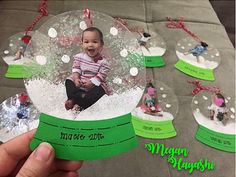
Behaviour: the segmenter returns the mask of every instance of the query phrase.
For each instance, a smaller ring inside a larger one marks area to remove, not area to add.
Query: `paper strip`
[[[148,67],[160,67],[165,65],[165,62],[162,56],[145,56],[145,66]]]
[[[225,134],[213,131],[201,125],[199,125],[196,135],[196,139],[205,144],[214,148],[224,151],[231,152],[235,152],[235,135],[233,135]]]
[[[184,72],[184,73],[194,77],[197,78],[205,80],[209,80],[211,81],[215,80],[213,72],[214,71],[210,69],[206,69],[194,66],[180,59],[175,65],[176,68],[181,71]]]
[[[7,70],[7,74],[6,72],[5,77],[10,78],[28,78],[32,75],[29,73],[31,73],[29,69],[30,69],[30,68],[24,65],[9,65]]]
[[[135,131],[136,135],[147,138],[159,139],[163,139],[173,137],[177,134],[173,126],[172,121],[173,120],[163,121],[154,121],[144,120],[135,116],[132,116],[132,121]]]
[[[56,157],[60,159],[73,160],[93,160],[105,158],[120,154],[131,150],[137,146],[138,144],[133,127],[131,121],[131,114],[125,115],[111,119],[94,121],[77,121],[61,119],[44,114],[41,114],[39,120],[40,118],[40,123],[34,138],[31,143],[31,149],[33,150],[42,142],[49,142],[54,148],[56,153]]]

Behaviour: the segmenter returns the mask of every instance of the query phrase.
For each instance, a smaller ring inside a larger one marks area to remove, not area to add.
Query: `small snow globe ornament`
[[[163,56],[166,50],[166,44],[161,36],[156,33],[150,33],[144,32],[142,33],[138,33],[138,35],[136,35],[137,38],[143,54],[145,58],[145,63],[146,67],[161,67],[165,65],[165,62],[162,56]]]
[[[196,120],[199,125],[198,130],[196,134],[196,139],[205,144],[211,147],[224,151],[231,152],[235,152],[235,98],[231,96],[221,92],[218,90],[202,90],[194,96],[192,103],[193,114]]]
[[[46,141],[50,143],[55,148],[57,157],[61,159],[78,160],[91,160],[104,158],[116,155],[131,150],[137,146],[137,142],[134,130],[131,121],[131,112],[137,105],[142,95],[145,88],[145,66],[143,56],[138,54],[137,50],[139,46],[135,37],[127,28],[117,28],[115,20],[111,17],[101,13],[87,10],[83,11],[78,10],[60,14],[50,19],[37,30],[31,40],[29,47],[28,53],[32,53],[31,58],[33,62],[31,68],[34,68],[30,78],[25,80],[25,85],[30,97],[35,105],[41,113],[39,126],[35,136],[31,144],[31,148],[35,149],[41,142]]]
[[[7,99],[0,104],[0,141],[5,142],[13,138],[18,135],[26,132],[37,127],[38,125],[38,119],[39,113],[32,103],[28,96],[26,92],[22,92],[22,93],[17,94],[14,96]]]
[[[31,39],[31,37],[33,34],[33,32],[29,32],[26,36],[23,31],[10,37],[6,41],[1,47],[1,56],[4,61],[8,64],[8,69],[6,74],[5,75],[6,77],[11,78],[23,78],[28,77],[28,71],[27,73],[25,68],[24,70],[26,63],[31,62],[25,52],[28,45]]]
[[[176,53],[179,59],[175,66],[177,69],[191,76],[204,80],[208,80],[212,81],[215,80],[213,70],[219,66],[220,62],[220,55],[218,50],[208,43],[203,41],[199,42],[198,42],[192,38],[188,37],[181,40],[177,43],[176,48]]]
[[[136,108],[132,112],[132,121],[135,129],[135,133],[141,137],[157,139],[163,139],[173,137],[177,134],[172,123],[174,118],[177,114],[178,110],[178,103],[177,98],[174,93],[173,90],[161,82],[156,82],[156,80],[154,85],[151,81],[147,83],[145,91],[141,100],[141,104]]]

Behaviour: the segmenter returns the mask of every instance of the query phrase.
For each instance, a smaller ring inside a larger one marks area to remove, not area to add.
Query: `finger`
[[[57,159],[55,163],[56,170],[57,169],[65,171],[75,171],[81,168],[83,163],[82,161],[69,161]]]
[[[55,174],[48,176],[51,177],[78,177],[79,176],[77,172],[68,172],[61,171],[54,173]]]
[[[55,155],[54,150],[50,144],[46,143],[41,143],[36,150],[34,150],[20,170],[16,177],[46,177],[49,175],[51,167],[52,167],[54,160]]]
[[[33,137],[35,132],[35,130],[31,130],[33,131],[28,132],[13,139],[5,143],[0,146],[0,155],[1,159],[0,164],[0,176],[6,176],[11,173],[11,172],[15,167],[20,160],[30,154],[31,150],[30,152],[29,144]]]

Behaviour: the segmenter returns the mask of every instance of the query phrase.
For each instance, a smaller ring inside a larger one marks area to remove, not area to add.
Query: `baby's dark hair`
[[[100,29],[99,29],[95,27],[90,27],[88,28],[83,31],[81,41],[83,41],[83,36],[84,32],[90,31],[91,32],[97,32],[99,34],[102,45],[104,45],[103,36],[103,34]]]
[[[201,42],[201,46],[206,47],[208,47],[208,44],[204,42]]]
[[[226,107],[225,100],[224,96],[222,94],[218,93],[216,93],[217,98],[223,99],[224,101],[220,107]]]
[[[150,37],[152,36],[148,33],[144,32],[143,35],[145,37]]]

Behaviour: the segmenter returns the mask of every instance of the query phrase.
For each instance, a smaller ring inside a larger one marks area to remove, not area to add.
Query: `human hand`
[[[34,135],[35,130],[29,132],[19,136],[1,145],[0,146],[0,176],[32,177],[77,177],[78,175],[76,171],[82,166],[82,161],[71,161],[61,160],[55,159],[55,154],[54,150],[50,144],[46,143],[42,143],[31,153],[29,146],[30,142]]]
[[[80,77],[79,73],[75,72],[73,74],[72,72],[72,76],[71,74],[73,80],[80,79]]]
[[[85,81],[82,83],[82,85],[83,87],[89,89],[90,89],[94,87],[94,84],[89,80]]]
[[[77,87],[81,87],[82,83],[80,79],[78,78],[74,80],[74,82],[76,86]]]

